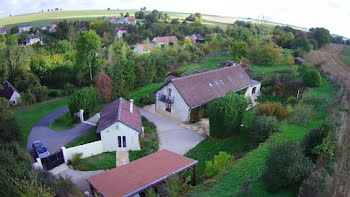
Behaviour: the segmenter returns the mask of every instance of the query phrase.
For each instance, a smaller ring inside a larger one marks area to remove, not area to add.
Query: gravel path
[[[178,154],[182,155],[186,154],[189,150],[193,148],[205,138],[196,132],[189,130],[169,120],[165,119],[161,117],[156,114],[141,109],[141,115],[143,116],[156,125],[159,139],[159,144],[160,150],[167,149]]]
[[[49,114],[39,121],[32,129],[27,139],[27,145],[26,150],[30,153],[33,151],[31,146],[34,141],[39,140],[47,147],[49,152],[52,153],[59,151],[62,146],[66,146],[72,142],[76,139],[90,131],[94,126],[82,123],[71,129],[60,131],[55,131],[49,128],[50,123],[64,113],[68,111],[68,107],[65,107]]]

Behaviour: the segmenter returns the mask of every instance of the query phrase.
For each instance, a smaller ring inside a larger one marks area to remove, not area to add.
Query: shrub
[[[261,81],[263,88],[265,86],[269,86],[273,84],[272,77],[269,75],[264,75]]]
[[[318,87],[320,86],[322,82],[322,78],[319,71],[318,71],[314,69],[310,69],[306,71],[304,75],[303,73],[302,79],[303,83],[308,86],[311,87]]]
[[[112,94],[113,89],[112,82],[111,78],[105,73],[102,71],[100,71],[96,80],[96,88],[99,93],[101,99],[104,103],[108,103],[111,100]]]
[[[145,105],[149,105],[154,104],[155,100],[155,97],[153,93],[152,93],[145,95],[141,96],[138,102],[140,103],[138,104]]]
[[[271,86],[266,86],[268,87],[263,87],[262,89],[262,93],[265,95],[272,95],[273,91],[273,87]]]
[[[305,58],[307,54],[306,51],[305,51],[301,48],[297,48],[294,52],[294,54],[293,52],[294,57],[298,57]]]
[[[284,62],[288,65],[293,65],[294,64],[294,60],[293,56],[289,55],[288,55],[285,61],[287,62]]]
[[[289,122],[296,125],[302,125],[300,124],[306,125],[308,121],[308,120],[312,114],[312,111],[310,105],[302,104],[303,105],[298,105],[294,110],[291,115]]]
[[[305,156],[309,158],[314,162],[317,160],[318,155],[313,152],[313,150],[317,145],[321,144],[323,140],[327,135],[327,131],[324,130],[320,128],[316,129],[314,129],[309,132],[304,138],[302,142],[303,151],[305,155]]]
[[[35,95],[36,101],[39,102],[46,100],[48,96],[48,88],[45,86],[34,86],[30,88],[29,91],[30,92]]]
[[[88,112],[92,113],[95,111],[96,107],[99,103],[98,93],[94,87],[85,87],[75,92],[70,98],[68,105],[71,116],[72,117],[74,117],[74,113],[78,112],[81,109],[87,110]]]
[[[159,191],[161,195],[159,196],[176,197],[180,196],[180,195],[182,191],[184,191],[187,185],[187,181],[186,183],[183,183],[182,179],[183,178],[179,176],[181,175],[176,174],[176,175],[171,176],[166,183],[165,183],[163,188],[160,188],[160,191]]]
[[[319,109],[327,104],[328,102],[326,97],[321,97],[311,94],[304,94],[301,100],[301,102],[306,104],[314,106],[317,109]]]
[[[205,175],[208,177],[212,177],[219,173],[221,171],[227,168],[228,165],[232,157],[232,156],[225,152],[220,151],[218,155],[214,155],[214,161],[206,161],[205,171]]]
[[[230,93],[225,96],[221,98],[215,100],[210,103],[208,107],[207,114],[209,118],[210,126],[210,135],[216,138],[225,138],[230,136],[234,134],[234,132],[239,132],[243,117],[244,112],[248,105],[248,100],[242,95],[234,93]]]
[[[21,97],[21,103],[24,105],[30,105],[35,103],[36,102],[36,98],[35,95],[30,92],[26,92],[22,94]]]
[[[73,153],[72,160],[71,161],[73,165],[75,165],[80,164],[82,160],[82,155],[84,154],[80,153],[75,153],[74,155]]]
[[[298,103],[298,99],[295,97],[291,96],[287,98],[287,103],[293,105],[294,105]]]
[[[280,130],[280,124],[277,118],[269,116],[258,116],[251,131],[251,137],[252,141],[254,144],[258,144],[267,140],[270,135],[276,132],[279,132]]]
[[[294,142],[289,141],[285,143],[271,148],[266,162],[267,168],[265,174],[263,175],[263,179],[269,191],[276,191],[283,187],[287,187],[293,185],[298,185],[308,176],[311,171],[312,167],[312,162],[308,158],[304,156],[300,147]]]
[[[73,94],[75,89],[74,85],[70,83],[66,83],[64,87],[64,93],[65,95],[69,95]]]
[[[267,102],[269,103],[259,105],[258,107],[255,111],[256,115],[263,116],[275,116],[278,120],[282,120],[289,116],[289,113],[284,106],[280,103],[271,103]]]

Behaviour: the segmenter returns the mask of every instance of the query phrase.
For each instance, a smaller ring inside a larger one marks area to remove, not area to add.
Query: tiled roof
[[[53,21],[55,22],[51,22],[50,25],[56,25],[60,22],[58,21]]]
[[[128,31],[128,27],[115,27],[115,31]]]
[[[239,65],[235,66],[229,67],[211,71],[207,71],[194,74],[173,79],[169,82],[172,82],[178,91],[189,107],[195,108],[217,98],[225,96],[228,92],[236,92],[245,88],[246,88],[254,83],[242,67]]]
[[[98,124],[96,133],[97,132],[98,133],[115,123],[118,122],[122,122],[122,123],[139,132],[142,133],[142,125],[140,113],[140,109],[134,105],[133,106],[133,111],[131,114],[130,109],[130,102],[122,98],[119,98],[108,105],[103,109],[101,113],[101,117]]]
[[[176,154],[165,149],[160,151],[113,169],[107,171],[89,178],[86,180],[100,193],[106,197],[117,197],[132,196],[146,189],[154,184],[162,182],[166,179],[175,174],[183,171],[198,163],[198,161]]]
[[[5,81],[3,85],[3,89],[1,90],[0,91],[0,96],[6,98],[6,99],[10,99],[14,92],[17,91],[8,81]]]
[[[32,25],[28,24],[23,24],[25,25],[20,25],[19,28],[28,27],[32,27]]]
[[[194,34],[194,36],[195,36],[197,40],[203,40],[203,36],[202,38],[201,34]]]
[[[134,17],[127,17],[125,18],[129,21],[136,20],[136,18]]]
[[[154,48],[156,46],[152,43],[148,43],[150,44],[139,44],[138,46],[142,53],[143,52],[151,52]]]
[[[6,28],[0,28],[0,33],[2,33],[6,32]]]
[[[174,42],[178,39],[177,38],[176,36],[165,36],[163,37],[156,37],[152,40],[155,42],[161,43]]]

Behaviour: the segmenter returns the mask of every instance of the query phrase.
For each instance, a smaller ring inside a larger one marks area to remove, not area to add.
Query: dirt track
[[[350,67],[343,63],[339,56],[342,50],[343,45],[331,44],[320,50],[312,51],[309,55],[308,59],[311,63],[316,64],[325,61],[321,68],[324,72],[328,73],[339,81],[342,85],[342,90],[344,90],[343,100],[347,103],[350,101]],[[350,117],[348,113],[346,118],[344,117],[341,128],[339,139],[338,151],[340,155],[340,159],[337,167],[337,171],[334,176],[335,178],[335,191],[334,196],[339,197],[350,197]],[[348,107],[347,105],[344,107]]]

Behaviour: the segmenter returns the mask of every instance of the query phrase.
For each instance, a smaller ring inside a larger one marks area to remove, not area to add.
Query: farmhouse
[[[188,39],[192,41],[192,43],[201,42],[205,41],[204,40],[204,38],[199,34],[192,34],[194,35],[189,35],[184,38],[187,39]]]
[[[121,38],[124,33],[127,33],[128,29],[128,27],[115,27],[116,38]]]
[[[6,32],[6,28],[0,28],[0,36],[2,34],[6,34],[7,30]]]
[[[20,25],[19,28],[19,33],[26,32],[27,31],[31,31],[29,30],[33,27],[31,26],[33,25],[27,24],[23,25]]]
[[[32,45],[39,42],[41,44],[43,44],[42,39],[39,34],[32,34],[30,35],[29,35],[27,40],[25,42],[26,45]]]
[[[152,43],[143,43],[145,44],[140,44],[136,45],[134,49],[133,48],[133,52],[140,55],[142,54],[149,53],[154,49],[155,45]]]
[[[172,77],[168,78],[168,82],[156,91],[156,97],[155,110],[161,113],[183,122],[188,123],[192,120],[192,112],[195,112],[197,108],[213,100],[224,96],[230,92],[240,92],[245,91],[243,95],[249,99],[251,103],[254,103],[256,98],[260,92],[261,83],[251,79],[240,65],[234,65],[236,66],[227,67],[217,70],[199,72],[191,75],[183,76],[179,78]]]
[[[9,100],[14,107],[20,103],[20,95],[18,90],[7,81],[5,81],[3,85],[3,89],[1,90],[0,91],[0,96],[5,98]]]
[[[156,45],[157,45],[160,46],[158,45],[169,44],[174,44],[175,42],[176,40],[177,42],[177,37],[175,36],[166,36],[164,37],[157,37],[153,38],[152,42]]]
[[[47,26],[45,25],[43,25],[39,27],[39,30],[42,31],[47,30]]]
[[[149,187],[156,187],[160,184],[164,183],[170,177],[176,174],[182,174],[187,170],[192,171],[192,184],[195,185],[196,171],[196,166],[198,161],[182,156],[164,149],[165,150],[160,151],[121,166],[91,177],[87,179],[91,189],[93,196],[116,197],[145,196],[144,193]]]
[[[124,23],[129,24],[136,24],[136,18],[134,17],[125,17],[124,19]]]
[[[59,23],[59,21],[55,21],[50,23],[50,29],[49,27],[50,32],[54,32],[56,27]]]
[[[125,21],[121,18],[111,17],[107,20],[111,23],[116,24],[123,24],[124,22]]]
[[[119,98],[105,107],[101,112],[101,116],[98,123],[96,133],[100,133],[102,143],[105,151],[117,151],[140,150],[140,146],[139,141],[140,134],[143,135],[143,130],[140,113],[140,109],[133,104],[133,100],[128,101],[122,98]]]

